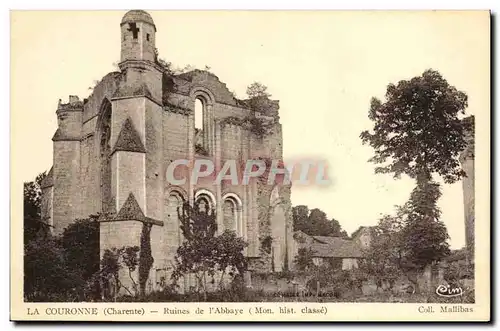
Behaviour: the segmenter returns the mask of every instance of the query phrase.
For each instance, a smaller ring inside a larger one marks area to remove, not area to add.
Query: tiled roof
[[[127,23],[131,23],[140,21],[148,23],[154,26],[154,22],[150,14],[143,10],[130,10],[124,15],[122,19],[121,24]]]
[[[124,151],[145,153],[146,151],[141,139],[138,133],[135,129],[130,118],[127,118],[122,126],[121,130],[118,136],[117,141],[113,149],[113,152],[118,151]]]
[[[132,193],[130,193],[127,199],[117,214],[111,221],[128,221],[126,220],[140,221],[146,223],[151,223],[156,225],[163,226],[163,222],[145,216],[137,201]]]
[[[60,128],[58,128],[55,133],[52,139],[54,141],[79,141],[81,140],[80,137],[70,136],[64,133],[63,132]]]
[[[363,256],[361,248],[356,245],[354,241],[338,237],[316,236],[312,236],[315,241],[311,246],[312,251],[313,250],[315,257],[322,257],[345,258],[359,258]]]
[[[121,208],[118,213],[114,218],[116,220],[140,220],[144,219],[145,216],[134,196],[133,193],[130,193],[127,199]]]

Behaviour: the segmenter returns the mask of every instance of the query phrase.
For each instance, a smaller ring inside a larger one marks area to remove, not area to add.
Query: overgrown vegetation
[[[88,219],[78,220],[67,228],[60,236],[53,236],[49,233],[40,234],[25,243],[24,262],[24,296],[26,301],[83,301],[90,296],[95,298],[99,292],[98,284],[88,285],[93,276],[99,269],[99,240],[98,225],[94,216]]]
[[[42,221],[41,208],[41,193],[42,195],[41,185],[47,174],[44,172],[37,176],[35,180],[30,182],[24,183],[24,220],[23,224],[24,230],[24,241],[25,245],[34,239],[40,234],[43,235],[50,231],[48,224]]]
[[[338,220],[333,218],[329,220],[325,212],[317,208],[310,210],[306,205],[299,205],[292,208],[293,226],[294,231],[301,231],[310,236],[327,236],[348,238],[347,231],[343,230]]]
[[[235,232],[227,230],[217,236],[217,225],[215,209],[203,210],[197,203],[193,206],[186,202],[178,213],[184,240],[178,249],[175,259],[175,267],[172,277],[174,284],[178,284],[180,278],[193,274],[197,281],[197,292],[203,294],[204,302],[207,300],[210,289],[209,284],[219,290],[223,290],[225,277],[229,276],[230,282],[235,282],[237,278],[242,278],[247,269],[247,261],[242,252],[248,244],[241,238],[237,237]]]
[[[271,254],[273,238],[269,235],[268,235],[261,238],[260,239],[260,250],[266,254]]]
[[[393,263],[401,271],[407,274],[418,292],[419,288],[414,276],[428,266],[439,261],[449,254],[448,235],[446,228],[440,219],[440,211],[436,203],[441,195],[439,184],[433,180],[433,174],[442,177],[446,183],[454,183],[465,175],[457,158],[466,146],[466,132],[470,129],[468,124],[459,118],[467,106],[467,95],[449,84],[437,71],[427,70],[420,76],[394,84],[388,85],[384,103],[373,97],[368,118],[374,122],[373,132],[363,131],[360,136],[363,142],[374,148],[375,156],[369,160],[379,166],[375,169],[376,173],[392,173],[395,178],[400,178],[404,174],[415,180],[417,184],[408,201],[398,212],[395,218],[385,217],[378,226],[380,233],[374,247],[380,246],[379,253]]]
[[[309,247],[302,247],[298,249],[298,252],[295,258],[294,262],[299,271],[303,272],[307,272],[308,271],[314,266],[313,261],[313,250]]]

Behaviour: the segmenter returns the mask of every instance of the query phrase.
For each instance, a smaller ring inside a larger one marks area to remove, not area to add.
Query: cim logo
[[[449,285],[439,285],[436,290],[436,294],[443,297],[454,297],[463,295],[463,291],[461,287],[455,287],[453,288]]]

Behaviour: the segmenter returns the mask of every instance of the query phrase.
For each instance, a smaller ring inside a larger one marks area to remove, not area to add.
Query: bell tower
[[[142,10],[131,10],[125,14],[121,22],[121,62],[129,60],[142,60],[154,62],[156,58],[155,36],[156,28],[152,17],[146,12]]]

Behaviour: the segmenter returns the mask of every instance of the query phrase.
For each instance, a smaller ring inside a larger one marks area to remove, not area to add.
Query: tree
[[[182,276],[193,273],[197,281],[206,302],[209,282],[215,285],[215,279],[217,272],[220,276],[218,284],[221,289],[226,272],[233,277],[237,274],[241,276],[246,271],[247,263],[242,251],[248,245],[242,238],[238,238],[234,232],[227,230],[219,236],[216,236],[217,230],[216,214],[214,209],[205,211],[201,209],[198,203],[193,206],[186,202],[178,212],[179,218],[181,223],[180,227],[185,240],[177,250],[175,270],[171,276],[176,283]]]
[[[303,205],[298,205],[300,206],[296,206],[292,207],[293,227],[294,231],[300,231],[298,230],[305,232],[304,230],[307,226],[308,219],[309,215],[309,210],[307,206]]]
[[[313,251],[311,248],[307,247],[301,247],[303,248],[299,248],[296,256],[294,262],[299,270],[302,271],[307,271],[313,267],[314,266],[313,261]]]
[[[262,97],[269,98],[272,96],[267,91],[267,86],[264,85],[259,82],[254,82],[247,87],[246,93],[250,99],[258,97]]]
[[[95,277],[95,281],[102,285],[103,295],[104,298],[109,299],[112,295],[115,301],[120,287],[119,275],[120,265],[119,256],[119,252],[116,248],[114,249],[106,249],[100,262],[100,269]]]
[[[402,233],[405,223],[404,219],[406,211],[403,207],[397,207],[396,216],[385,215],[380,219],[378,224],[373,228],[370,246],[365,259],[360,266],[367,274],[374,277],[377,288],[382,288],[385,284],[391,292],[398,277],[402,274],[400,263],[401,259],[404,254],[402,247],[403,240]]]
[[[316,208],[309,211],[308,206],[300,205],[292,208],[293,225],[294,231],[301,231],[312,236],[329,236],[347,238],[348,236],[345,230],[343,230],[339,222],[334,219],[329,220],[326,213]]]
[[[434,173],[444,179],[445,183],[454,183],[466,174],[461,168],[458,158],[466,146],[466,132],[471,129],[470,123],[459,118],[467,106],[467,95],[449,84],[437,71],[427,70],[423,74],[408,81],[402,80],[396,85],[392,84],[388,85],[384,103],[375,98],[372,99],[369,117],[374,123],[373,132],[363,131],[360,136],[364,144],[368,144],[375,149],[375,156],[369,160],[378,165],[375,173],[391,173],[398,179],[403,173],[416,180],[416,187],[413,191],[407,206],[405,225],[401,232],[404,253],[399,263],[407,272],[421,270],[431,263],[439,260],[449,252],[447,243],[448,235],[444,224],[439,220],[440,214],[437,204],[440,194],[439,184],[433,181]]]
[[[137,270],[140,265],[140,258],[139,256],[140,246],[124,246],[119,248],[106,249],[100,262],[100,270],[93,275],[93,281],[102,284],[103,296],[107,299],[113,299],[115,302],[120,289],[124,289],[131,297],[145,296],[140,286],[140,274],[139,277],[139,281],[133,277],[133,273]],[[119,272],[122,268],[126,268],[132,287],[132,288],[125,287],[121,281],[120,282]]]
[[[79,274],[82,282],[86,282],[93,274],[99,270],[100,249],[99,228],[98,215],[92,215],[86,219],[79,219],[69,225],[60,236],[56,238],[57,244],[62,248],[64,260],[67,268]]]
[[[219,283],[219,289],[222,289],[224,277],[227,271],[231,278],[237,275],[242,276],[247,269],[247,262],[245,256],[243,255],[243,251],[247,244],[242,238],[237,237],[234,231],[225,230],[220,236],[216,237],[216,251],[213,257],[218,270],[221,272]]]
[[[408,81],[402,80],[396,85],[392,84],[388,85],[384,103],[372,97],[369,119],[374,122],[373,132],[363,131],[360,136],[364,144],[368,144],[375,149],[375,156],[369,161],[383,165],[376,168],[376,173],[393,173],[396,179],[405,174],[416,180],[428,180],[434,172],[443,177],[446,183],[452,183],[462,178],[466,174],[461,170],[458,158],[459,154],[466,146],[465,134],[470,125],[459,119],[467,106],[467,95],[449,84],[437,71],[427,70],[423,74]]]
[[[79,295],[76,291],[81,283],[77,273],[68,269],[64,257],[64,251],[50,235],[45,237],[41,236],[36,237],[30,241],[25,245],[24,256],[24,297],[26,301],[33,302],[33,301],[50,302],[56,301],[63,302],[79,301]]]
[[[41,193],[42,195],[41,184],[46,176],[45,172],[38,175],[34,181],[24,183],[24,243],[27,244],[37,236],[41,231],[45,233],[48,232],[48,228],[46,224],[41,221]]]
[[[89,296],[96,298],[99,291],[96,282],[90,287],[88,283],[99,269],[99,225],[95,215],[89,218],[77,220],[71,224],[58,236],[53,236],[49,233],[41,232],[34,238],[26,243],[24,260],[25,290],[25,296],[34,300],[44,297],[49,301],[80,301]]]
[[[151,234],[152,224],[148,223],[143,223],[141,235],[139,258],[138,262],[139,274],[139,283],[140,295],[144,297],[146,290],[146,286],[150,271],[151,267],[153,266],[154,260],[151,249]]]

